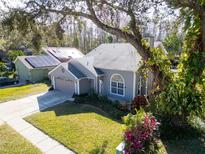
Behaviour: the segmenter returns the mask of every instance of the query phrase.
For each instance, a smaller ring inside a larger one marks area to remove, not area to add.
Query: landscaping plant
[[[125,147],[124,149],[125,153],[126,154],[145,153],[156,153],[159,148],[157,143],[158,141],[159,134],[158,131],[159,124],[156,119],[151,113],[147,113],[141,108],[142,109],[135,111],[137,112],[135,115],[131,114],[129,114],[125,117],[123,119],[126,126],[126,128],[123,137],[124,137]]]

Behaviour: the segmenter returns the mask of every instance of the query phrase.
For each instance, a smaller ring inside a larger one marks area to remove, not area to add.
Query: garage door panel
[[[58,90],[59,90],[65,93],[72,95],[75,93],[75,85],[74,81],[68,80],[60,79],[56,78],[58,79],[55,79],[55,89]]]

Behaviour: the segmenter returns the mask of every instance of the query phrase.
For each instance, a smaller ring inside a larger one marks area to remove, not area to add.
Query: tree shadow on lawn
[[[60,104],[53,107],[51,107],[41,111],[42,112],[52,111],[55,112],[56,117],[57,116],[61,116],[74,114],[91,113],[96,113],[110,119],[119,123],[123,123],[122,122],[121,120],[117,120],[116,118],[112,117],[112,115],[107,113],[99,108],[89,104],[82,104],[74,103],[69,101],[65,101],[67,102]]]

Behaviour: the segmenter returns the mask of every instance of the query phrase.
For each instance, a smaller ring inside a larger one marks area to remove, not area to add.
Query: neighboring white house
[[[51,78],[54,89],[60,90],[67,94],[71,96],[74,94],[80,95],[81,94],[88,93],[91,89],[95,90],[98,94],[107,96],[113,99],[120,100],[131,100],[137,95],[147,95],[150,91],[152,84],[152,73],[149,73],[149,77],[145,80],[139,71],[142,63],[142,59],[136,50],[131,44],[127,43],[113,43],[111,44],[102,44],[90,52],[82,58],[72,59],[67,63],[63,63],[50,72],[48,73]]]

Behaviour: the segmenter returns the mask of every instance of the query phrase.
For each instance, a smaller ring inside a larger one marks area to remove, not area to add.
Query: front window
[[[124,80],[121,75],[116,75],[118,74],[114,75],[111,77],[111,93],[114,94],[120,95],[123,96],[124,94],[124,90],[125,92],[124,88],[125,90]]]

